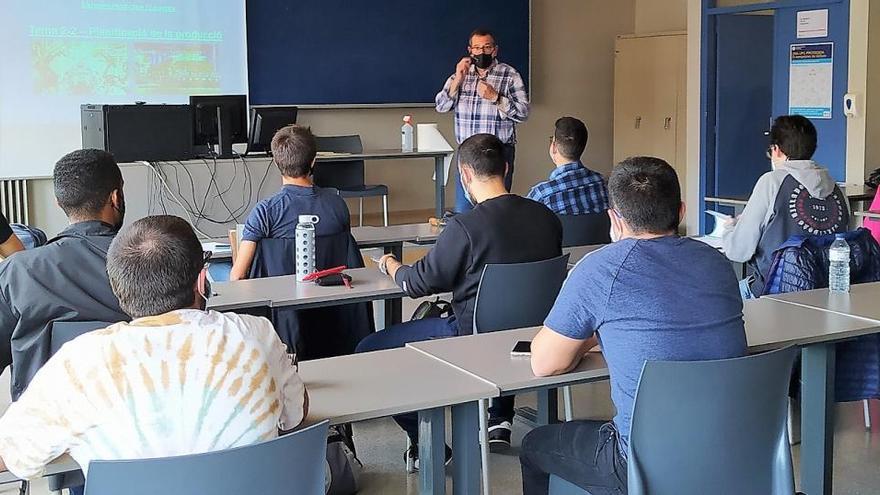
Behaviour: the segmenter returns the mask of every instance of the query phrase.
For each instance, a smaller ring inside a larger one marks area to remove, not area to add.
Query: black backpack
[[[436,318],[452,316],[453,312],[452,306],[450,302],[442,300],[438,297],[433,301],[425,301],[419,304],[412,316],[411,320],[418,320],[428,318]]]

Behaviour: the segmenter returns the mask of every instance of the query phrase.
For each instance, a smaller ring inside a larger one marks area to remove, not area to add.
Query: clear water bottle
[[[401,128],[402,146],[402,151],[407,152],[412,152],[414,149],[414,129],[412,123],[412,117],[409,115],[407,115],[402,118],[404,123]]]
[[[850,248],[844,237],[844,234],[836,234],[835,239],[829,250],[829,287],[831,292],[844,293],[848,293],[850,289]]]
[[[315,224],[319,222],[319,217],[315,215],[300,215],[298,219],[298,223],[295,234],[296,280],[301,281],[308,275],[316,271],[315,232]]]

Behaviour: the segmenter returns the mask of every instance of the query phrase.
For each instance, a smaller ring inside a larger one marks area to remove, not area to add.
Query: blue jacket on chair
[[[801,291],[828,287],[829,262],[828,249],[834,240],[835,235],[815,236],[797,235],[792,237],[774,252],[763,295]],[[880,397],[880,334],[873,334],[837,344],[835,397],[838,402],[845,402]],[[855,284],[880,281],[880,246],[873,238],[869,230],[862,228],[845,234],[850,247],[851,283]]]
[[[280,308],[272,310],[273,320],[281,340],[297,353],[299,361],[351,354],[361,339],[375,331],[371,303],[356,303],[337,306],[300,310]],[[266,238],[259,241],[250,273],[250,278],[290,275],[295,274],[295,239],[281,238]],[[352,235],[347,230],[337,234],[316,237],[316,269],[321,270],[343,265],[349,268],[364,268],[363,258]]]

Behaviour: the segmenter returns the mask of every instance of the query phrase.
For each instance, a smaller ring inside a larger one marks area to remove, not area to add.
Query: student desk
[[[68,454],[64,454],[47,465],[43,477],[77,471],[81,469],[79,465]],[[3,484],[22,481],[9,471],[3,470],[5,471],[0,471],[0,484]]]
[[[454,494],[479,493],[479,446],[477,436],[467,435],[472,429],[478,429],[478,399],[498,396],[498,389],[491,384],[429,356],[408,348],[388,350],[301,362],[299,372],[309,393],[309,412],[306,423],[310,424],[329,419],[334,424],[372,419],[407,412],[419,411],[420,494],[445,494],[445,406],[452,406],[452,431],[455,465],[477,469],[476,473],[457,470],[453,480]],[[476,492],[467,488],[477,486]],[[469,473],[473,479],[463,478]]]
[[[801,466],[802,488],[806,493],[830,493],[830,480],[832,435],[830,411],[834,404],[828,389],[833,390],[833,368],[820,358],[834,342],[880,331],[880,323],[810,308],[784,304],[768,299],[758,299],[744,303],[744,317],[749,351],[759,352],[791,345],[803,346],[803,396]],[[556,396],[551,389],[574,384],[608,379],[608,370],[601,355],[590,352],[573,372],[555,377],[536,377],[532,374],[529,359],[511,356],[510,351],[518,340],[531,340],[538,330],[532,328],[413,343],[408,346],[496,385],[503,396],[530,391],[538,391],[539,422],[546,423],[557,421]],[[478,435],[478,429],[473,429],[469,434]]]
[[[209,310],[224,311],[265,306],[271,308],[292,307],[298,309],[303,309],[382,300],[401,299],[405,294],[391,279],[374,268],[345,270],[353,279],[351,290],[344,286],[322,287],[312,282],[297,282],[295,276],[270,277],[215,284],[212,288],[214,294],[209,300],[207,306]],[[398,308],[397,313],[386,311],[386,326],[400,321],[401,316]]]

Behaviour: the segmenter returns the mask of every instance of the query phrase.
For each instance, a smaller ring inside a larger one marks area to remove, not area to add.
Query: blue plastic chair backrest
[[[356,187],[365,185],[365,166],[363,160],[352,160],[350,161],[337,161],[326,163],[317,163],[313,175],[314,183],[321,187],[330,187],[340,189],[345,189],[349,187]],[[317,150],[324,152],[351,153],[363,153],[362,141],[359,135],[347,135],[345,136],[316,136]]]
[[[71,321],[55,321],[52,325],[50,340],[50,354],[53,355],[60,350],[61,346],[79,336],[92,331],[106,328],[112,325],[112,323],[99,321],[75,322]]]
[[[628,455],[628,494],[633,495],[745,494],[788,495],[794,493],[793,471],[786,425],[789,382],[797,348],[791,347],[758,355],[725,360],[678,362],[645,362],[634,403]]]
[[[320,423],[275,439],[253,445],[207,453],[163,458],[135,460],[92,461],[89,466],[85,495],[188,495],[199,494],[226,495],[254,494],[269,495],[323,495],[325,491],[325,464],[328,421]]]
[[[542,325],[544,320],[552,307],[566,277],[569,254],[537,262],[505,264],[487,264],[483,270],[475,302],[473,328],[475,333],[483,333]]]
[[[611,243],[610,232],[611,225],[610,220],[606,212],[577,215],[557,215],[562,225],[563,233],[562,247],[594,245]]]

